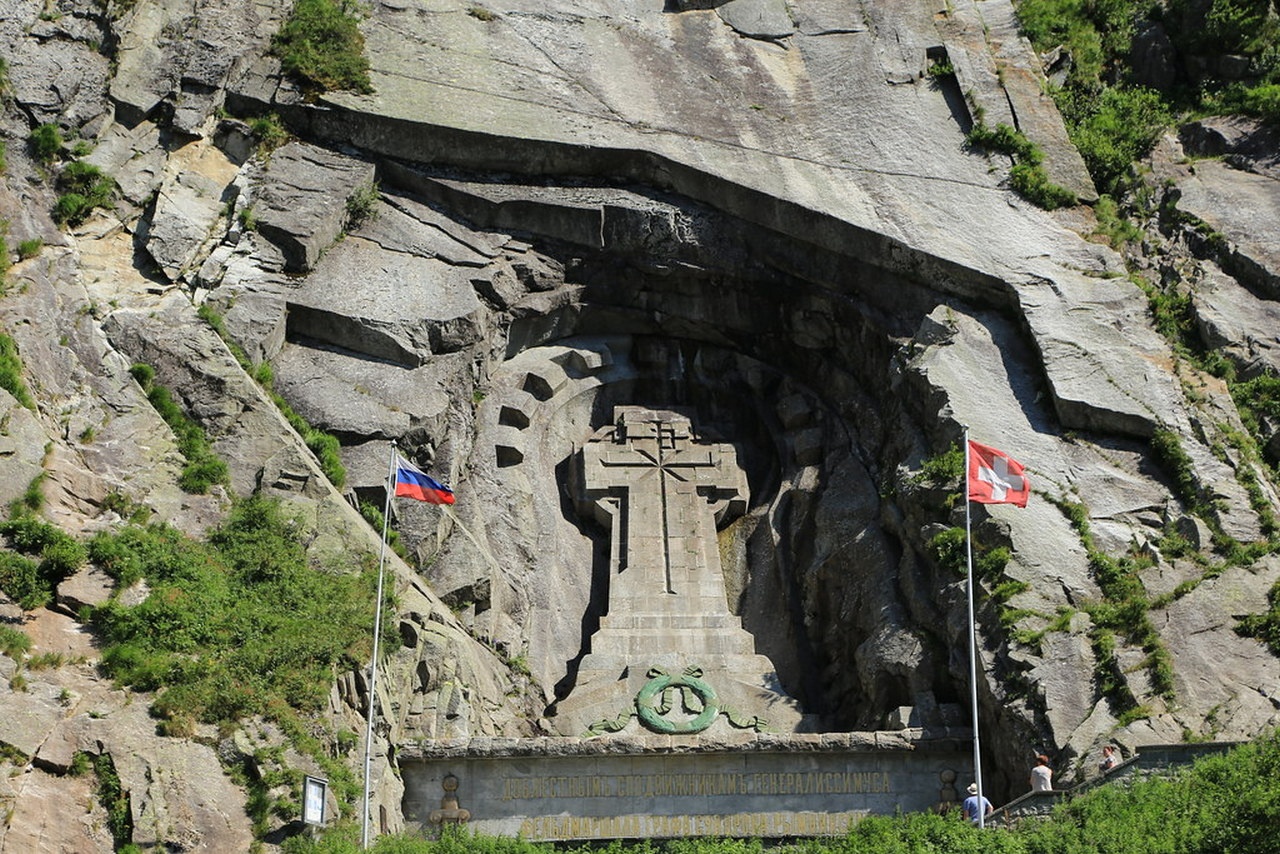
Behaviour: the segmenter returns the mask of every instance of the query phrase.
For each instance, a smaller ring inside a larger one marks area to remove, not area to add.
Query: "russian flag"
[[[433,504],[454,504],[455,500],[452,490],[434,479],[396,453],[396,464],[394,496],[405,497]]]

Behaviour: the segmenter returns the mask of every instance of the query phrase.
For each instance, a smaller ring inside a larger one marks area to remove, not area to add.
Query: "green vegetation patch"
[[[82,161],[74,161],[65,165],[58,176],[57,185],[62,193],[54,204],[53,217],[57,223],[74,226],[82,223],[96,207],[110,207],[112,194],[115,189],[115,181],[98,167]]]
[[[0,652],[12,658],[25,654],[31,648],[31,640],[24,632],[0,623]]]
[[[346,201],[346,228],[350,230],[358,227],[377,218],[377,204],[380,199],[380,186],[375,180],[358,185]]]
[[[1018,0],[1017,11],[1023,31],[1041,53],[1063,45],[1073,60],[1064,85],[1053,92],[1071,135],[1100,191],[1116,194],[1129,182],[1132,163],[1148,153],[1162,130],[1178,114],[1241,113],[1280,122],[1280,19],[1269,0]],[[1167,95],[1134,85],[1130,65],[1135,35],[1156,24],[1169,36],[1178,66],[1175,84]],[[1244,62],[1243,77],[1233,81],[1206,74],[1227,54]]]
[[[8,335],[0,333],[0,386],[11,395],[23,406],[35,412],[35,404],[27,388],[22,376],[22,365],[17,346],[14,340]]]
[[[0,588],[23,608],[29,610],[41,607],[53,599],[57,585],[79,569],[86,559],[86,547],[70,535],[53,525],[30,515],[21,515],[0,523],[0,531],[11,551],[0,550]]]
[[[1086,551],[1091,571],[1105,598],[1100,602],[1083,603],[1082,608],[1094,622],[1090,637],[1096,664],[1096,675],[1101,695],[1107,698],[1118,717],[1145,716],[1146,710],[1132,693],[1114,651],[1118,639],[1139,646],[1146,654],[1143,664],[1147,670],[1155,693],[1167,700],[1173,700],[1175,695],[1171,657],[1149,616],[1151,604],[1138,573],[1152,565],[1152,558],[1137,552],[1114,558],[1097,548],[1088,521],[1088,508],[1083,504],[1046,495],[1047,499],[1060,509],[1076,531]]]
[[[175,434],[179,451],[187,461],[179,479],[179,485],[184,491],[195,494],[206,494],[214,484],[228,484],[229,474],[226,462],[215,455],[202,428],[188,417],[173,399],[170,390],[154,382],[154,369],[147,365],[139,363],[130,367],[130,372],[146,393],[150,403]]]
[[[1021,132],[1004,123],[998,124],[994,129],[987,127],[983,121],[982,112],[978,109],[975,124],[965,138],[970,146],[1006,154],[1014,158],[1015,164],[1010,173],[1010,184],[1014,191],[1042,209],[1051,210],[1072,205],[1077,201],[1076,196],[1068,189],[1052,182],[1043,166],[1043,151]]]
[[[1244,637],[1249,637],[1266,644],[1275,655],[1280,656],[1280,584],[1276,584],[1268,593],[1269,610],[1259,614],[1246,615],[1241,619],[1236,628],[1237,633]]]
[[[1151,150],[1163,130],[1173,120],[1173,111],[1159,93],[1142,87],[1121,85],[1104,88],[1100,91],[1072,89],[1059,95],[1057,102],[1070,131],[1071,140],[1079,150],[1090,173],[1099,188],[1110,190],[1119,186],[1133,163]]]
[[[355,4],[346,0],[297,0],[291,14],[273,40],[272,50],[280,59],[284,71],[294,77],[305,88],[312,91],[349,90],[362,93],[372,92],[364,39],[359,30]]]
[[[946,451],[936,456],[925,459],[922,463],[920,472],[912,479],[916,482],[923,482],[935,486],[953,486],[964,476],[965,453],[959,444],[955,444]]]
[[[38,256],[44,246],[44,242],[40,237],[19,241],[17,249],[20,260],[26,260]]]
[[[257,152],[261,157],[266,158],[275,150],[289,141],[290,136],[277,113],[269,113],[264,115],[255,117],[249,121],[250,132],[257,142]],[[242,220],[245,215],[242,211]]]
[[[295,709],[304,713],[319,710],[338,671],[363,666],[371,652],[376,574],[368,569],[359,575],[339,575],[309,568],[296,528],[277,501],[257,496],[238,501],[227,520],[201,544],[164,525],[128,526],[116,534],[97,534],[89,546],[90,557],[121,583],[146,577],[151,591],[146,601],[132,607],[113,601],[93,610],[92,621],[104,638],[103,666],[116,681],[139,689],[158,691],[153,713],[180,729],[186,720],[228,724],[256,714],[287,720]],[[382,640],[389,650],[397,647],[398,636],[390,627]]]
[[[30,145],[32,156],[40,163],[47,166],[52,164],[60,158],[63,149],[64,141],[61,131],[56,124],[47,123],[39,126],[34,129],[30,138]]]
[[[129,793],[124,790],[110,754],[103,753],[92,757],[89,762],[97,778],[96,794],[107,814],[107,824],[113,838],[115,849],[119,851],[132,846],[133,836],[133,824]]]

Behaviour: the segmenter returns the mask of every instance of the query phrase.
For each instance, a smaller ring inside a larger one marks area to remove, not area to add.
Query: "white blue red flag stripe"
[[[398,497],[405,497],[433,504],[453,504],[455,500],[453,491],[448,487],[440,483],[411,463],[396,453],[395,485],[394,494]]]

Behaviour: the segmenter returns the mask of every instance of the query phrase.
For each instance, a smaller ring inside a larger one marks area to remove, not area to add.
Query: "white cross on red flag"
[[[969,458],[967,478],[968,499],[973,502],[989,504],[998,503],[1007,503],[1022,507],[1026,506],[1030,491],[1029,481],[1024,472],[1024,466],[1002,451],[973,441],[969,441]]]

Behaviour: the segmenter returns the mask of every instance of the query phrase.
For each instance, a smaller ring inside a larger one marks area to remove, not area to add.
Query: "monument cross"
[[[584,492],[608,518],[614,539],[608,613],[613,616],[659,611],[668,614],[728,614],[716,536],[716,524],[728,513],[744,510],[748,491],[744,473],[736,466],[736,455],[731,445],[697,443],[689,419],[675,412],[634,407],[617,407],[614,425],[599,432],[584,448]],[[655,594],[678,598],[659,606],[651,600]]]
[[[565,734],[578,735],[590,726],[615,731],[628,725],[629,715],[637,715],[645,727],[661,732],[695,733],[714,725],[720,709],[733,726],[775,725],[785,729],[798,725],[801,716],[793,701],[777,690],[778,679],[769,660],[755,653],[755,640],[728,606],[716,525],[746,510],[748,485],[732,444],[700,442],[688,417],[675,411],[623,405],[614,409],[614,423],[598,430],[582,448],[583,478],[578,505],[612,530],[607,610],[590,640],[590,651],[580,660],[574,690],[556,706]],[[681,714],[666,716],[676,691],[683,697]]]
[[[625,586],[639,595],[638,584],[673,595],[690,591],[677,589],[677,581],[688,581],[683,575],[703,569],[718,571],[718,554],[715,568],[697,565],[706,562],[686,557],[698,552],[696,541],[714,532],[713,513],[704,507],[708,502],[745,497],[745,481],[737,467],[717,466],[717,459],[726,457],[725,445],[693,445],[689,421],[672,413],[623,407],[611,442],[592,445],[598,465],[588,467],[587,492],[614,495],[627,506],[619,518],[622,528],[618,533],[625,544],[625,555],[620,555],[618,570],[650,575],[661,568],[661,578],[641,578]],[[727,456],[732,459],[733,449],[728,447]]]

